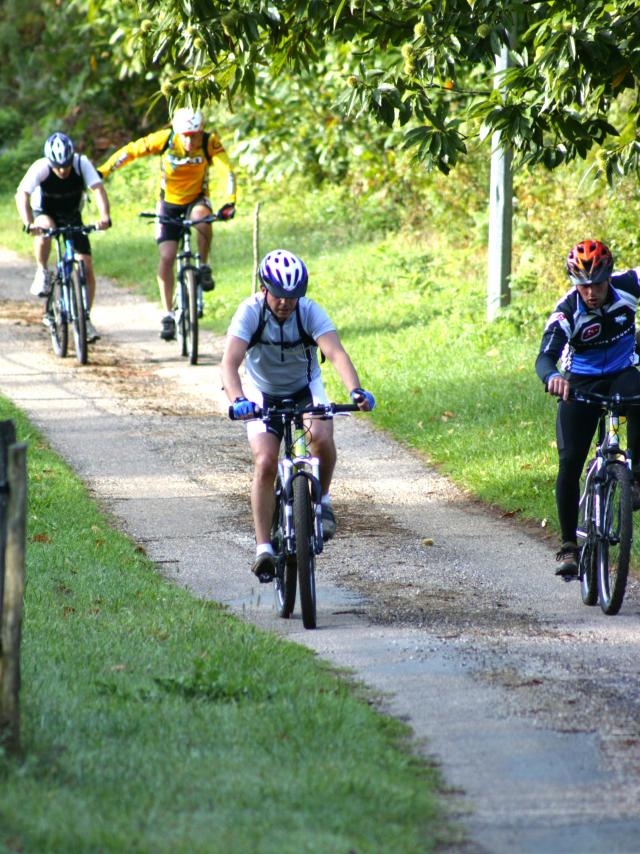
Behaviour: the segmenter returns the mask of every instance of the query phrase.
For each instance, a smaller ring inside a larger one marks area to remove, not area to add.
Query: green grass
[[[85,490],[18,411],[0,399],[0,416],[16,420],[19,441],[27,441],[30,483],[27,580],[22,652],[22,759],[0,758],[0,851],[432,851],[447,832],[438,802],[438,776],[431,767],[409,753],[405,726],[375,711],[360,689],[334,673],[308,651],[243,623],[212,602],[200,601],[159,577],[150,561],[100,515]]]

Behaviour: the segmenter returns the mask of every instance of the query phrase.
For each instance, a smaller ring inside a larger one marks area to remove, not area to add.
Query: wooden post
[[[1,630],[0,673],[0,743],[11,753],[18,753],[20,745],[19,691],[20,687],[20,651],[23,605],[26,540],[27,486],[26,444],[14,444],[8,448],[8,476],[9,488],[6,519],[7,525],[3,611]]]
[[[253,241],[253,258],[254,262],[253,279],[253,287],[252,292],[255,293],[258,291],[258,269],[260,260],[259,255],[259,215],[260,203],[258,202],[255,207],[254,214]]]
[[[10,420],[0,421],[0,626],[2,621],[4,578],[6,531],[6,518],[8,498],[7,479],[8,447],[16,442],[16,431],[14,422]]]

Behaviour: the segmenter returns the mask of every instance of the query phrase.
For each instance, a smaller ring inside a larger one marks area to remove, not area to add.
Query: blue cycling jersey
[[[595,377],[616,373],[638,363],[635,334],[635,318],[640,296],[640,268],[613,275],[606,300],[600,309],[594,310],[587,308],[575,286],[559,301],[547,322],[536,363],[536,373],[545,384],[552,375],[558,373],[558,362],[563,372],[570,376]]]

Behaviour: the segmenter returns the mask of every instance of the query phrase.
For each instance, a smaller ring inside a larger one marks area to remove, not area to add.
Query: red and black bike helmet
[[[606,281],[611,275],[614,263],[613,257],[608,247],[602,242],[595,240],[585,240],[573,247],[567,256],[567,271],[572,283],[576,285],[596,284]]]

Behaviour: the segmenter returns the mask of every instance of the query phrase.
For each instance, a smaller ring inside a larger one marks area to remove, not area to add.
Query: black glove
[[[235,214],[235,204],[231,203],[222,206],[217,213],[218,217],[223,220],[229,220],[233,218]]]

